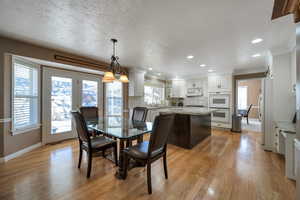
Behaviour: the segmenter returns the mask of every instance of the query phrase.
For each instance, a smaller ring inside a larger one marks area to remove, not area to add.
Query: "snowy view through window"
[[[146,104],[151,105],[158,105],[163,103],[164,99],[164,88],[159,87],[145,86],[144,87],[144,100]]]
[[[109,117],[109,123],[108,123],[110,127],[120,127],[121,123],[122,109],[123,106],[122,101],[122,83],[117,81],[114,81],[116,82],[106,84],[106,108],[107,106],[106,112],[106,116]]]
[[[53,134],[70,131],[72,130],[71,116],[70,112],[72,108],[72,78],[52,77],[52,81],[51,102],[51,134]]]
[[[98,87],[98,83],[96,81],[92,81],[84,80],[82,82],[82,106],[97,106],[98,104],[98,99],[97,95]]]

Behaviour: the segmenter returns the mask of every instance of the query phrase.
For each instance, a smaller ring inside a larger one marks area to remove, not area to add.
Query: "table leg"
[[[123,161],[124,163],[123,156],[123,151],[125,146],[124,145],[124,140],[122,139],[120,139],[119,152],[119,159],[118,159],[119,161],[118,166],[119,166],[117,171],[116,174],[115,174],[118,179],[125,179],[124,172]]]
[[[143,135],[139,136],[137,139],[137,143],[139,143],[143,142]]]

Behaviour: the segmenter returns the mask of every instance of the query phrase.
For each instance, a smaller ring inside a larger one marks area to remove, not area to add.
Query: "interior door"
[[[94,106],[103,107],[100,94],[102,90],[102,84],[100,84],[101,79],[99,77],[88,74],[84,74],[77,72],[68,71],[44,67],[43,70],[43,110],[43,128],[42,141],[44,144],[56,142],[75,137],[77,136],[72,120],[71,111],[74,110],[78,110],[80,106]]]

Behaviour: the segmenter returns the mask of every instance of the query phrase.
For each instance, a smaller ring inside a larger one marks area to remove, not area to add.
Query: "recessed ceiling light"
[[[262,42],[264,40],[261,38],[255,38],[257,39],[253,39],[251,42],[252,44],[256,44]]]
[[[260,57],[262,55],[260,54],[256,54],[252,55],[253,58]]]
[[[216,70],[209,69],[208,72],[210,73],[215,71]]]
[[[159,76],[162,74],[160,73],[156,74]]]
[[[200,67],[206,67],[206,64],[201,64]]]
[[[193,59],[195,57],[193,55],[189,55],[188,54],[187,59]]]
[[[150,66],[150,68],[147,69],[151,71],[153,70]]]

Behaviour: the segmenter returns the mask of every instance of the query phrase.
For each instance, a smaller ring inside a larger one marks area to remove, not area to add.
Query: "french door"
[[[103,90],[100,76],[93,75],[76,72],[62,70],[44,67],[43,70],[43,116],[43,129],[42,140],[44,144],[61,141],[66,139],[73,138],[77,136],[72,120],[71,111],[74,110],[78,110],[82,106],[96,106],[100,108],[99,113],[103,112],[103,103],[102,99]]]

